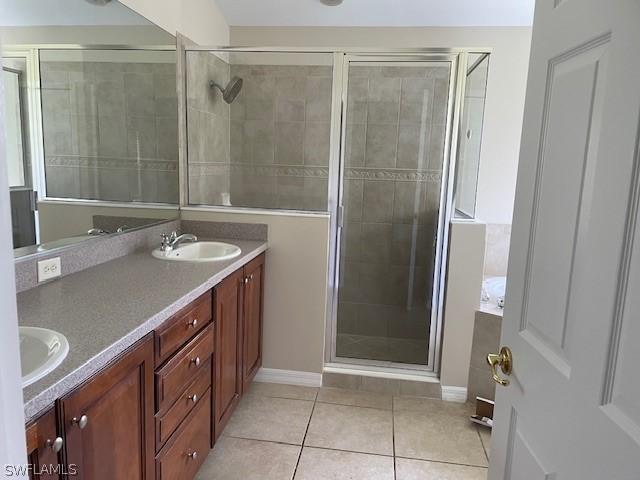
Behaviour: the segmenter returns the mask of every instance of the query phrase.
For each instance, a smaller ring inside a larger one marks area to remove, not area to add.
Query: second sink
[[[173,250],[165,252],[158,248],[152,251],[152,255],[157,258],[173,261],[202,262],[219,261],[228,260],[237,257],[241,254],[241,249],[235,245],[223,242],[198,241],[193,243],[184,244]]]
[[[58,332],[44,328],[20,326],[19,328],[22,381],[23,388],[33,383],[46,375],[57,367],[65,358],[69,350],[69,344],[65,336]]]

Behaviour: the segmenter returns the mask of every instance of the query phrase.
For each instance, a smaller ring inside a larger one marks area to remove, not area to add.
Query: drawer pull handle
[[[198,356],[191,360],[191,364],[192,362],[197,368],[200,365],[201,361],[199,356]]]
[[[190,400],[194,403],[196,403],[198,399],[198,398],[197,394],[192,394],[194,395],[189,395],[188,398]]]
[[[245,285],[248,284],[249,280],[249,277],[245,277],[244,279],[244,283]]]
[[[196,318],[195,318],[188,322],[188,326],[192,328],[194,328],[196,327],[198,323],[198,319]]]
[[[195,460],[197,457],[197,452],[195,451],[193,451],[187,454],[187,455],[190,459]]]
[[[72,417],[72,424],[76,424],[78,425],[80,429],[84,429],[86,426],[88,422],[88,418],[86,415],[82,415],[80,418],[76,417]]]
[[[63,439],[60,437],[56,437],[55,440],[47,439],[46,444],[47,447],[51,448],[54,452],[59,453],[63,446]]]

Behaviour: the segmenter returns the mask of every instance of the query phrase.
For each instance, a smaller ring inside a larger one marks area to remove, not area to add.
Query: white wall
[[[264,295],[263,364],[265,368],[321,373],[324,359],[324,339],[327,296],[327,278],[329,238],[329,218],[325,215],[298,216],[282,214],[260,214],[182,210],[181,217],[186,220],[196,220],[259,223],[268,225],[268,249],[266,259],[265,291]]]
[[[119,216],[160,219],[170,219],[180,217],[178,206],[173,209],[167,209],[148,207],[137,207],[98,205],[70,202],[66,203],[62,201],[39,201],[38,206],[38,215],[40,234],[40,243],[50,242],[60,239],[78,235],[83,235],[94,226],[93,221],[93,215]]]
[[[231,27],[231,44],[235,46],[316,46],[339,47],[491,47],[493,51],[490,61],[478,189],[477,217],[488,223],[511,223],[514,198],[530,44],[531,27],[437,27],[415,28],[378,28],[358,27],[354,28],[310,27],[306,28],[290,27]]]
[[[170,34],[155,26],[38,26],[34,27],[0,27],[0,34],[4,45],[57,44],[91,44],[98,45],[102,44],[111,45],[125,44],[130,45],[175,45],[175,40]]]
[[[124,4],[165,30],[174,35],[179,32],[198,44],[205,45],[229,45],[229,27],[214,0],[119,0]]]
[[[0,380],[0,466],[4,469],[5,465],[26,464],[26,459],[22,390],[20,384],[20,375],[18,329],[12,242],[0,242],[0,333]],[[11,224],[5,141],[4,135],[0,135],[0,231],[7,232],[11,231]],[[4,132],[4,102],[0,100],[0,132]],[[0,77],[0,99],[4,96],[2,78]]]
[[[448,387],[467,388],[475,315],[480,305],[480,294],[483,276],[485,245],[485,224],[478,222],[453,220],[451,224],[449,244],[449,259],[447,271],[448,278],[445,299],[441,365],[441,383],[444,391]]]

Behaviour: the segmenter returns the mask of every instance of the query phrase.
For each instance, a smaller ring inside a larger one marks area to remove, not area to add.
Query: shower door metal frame
[[[453,216],[453,196],[457,147],[468,54],[477,52],[490,53],[490,49],[449,50],[437,49],[430,51],[426,49],[419,52],[414,51],[379,53],[356,52],[344,55],[340,66],[342,78],[340,85],[340,134],[338,179],[333,179],[335,184],[334,198],[335,210],[332,210],[330,264],[329,270],[330,288],[328,305],[327,344],[331,347],[325,350],[325,361],[335,367],[372,369],[417,374],[434,377],[439,375],[442,338],[444,295],[446,280],[446,269],[450,221]],[[342,227],[344,174],[346,147],[346,121],[348,98],[348,72],[350,63],[373,62],[426,63],[424,62],[450,62],[451,66],[443,158],[440,197],[431,301],[431,314],[428,344],[428,363],[423,365],[345,357],[337,356],[337,320],[340,266],[340,244]]]

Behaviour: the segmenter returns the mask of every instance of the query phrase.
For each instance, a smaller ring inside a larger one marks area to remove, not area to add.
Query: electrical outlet
[[[41,261],[37,262],[38,274],[38,282],[42,282],[54,278],[61,276],[61,262],[60,257],[56,257]]]

